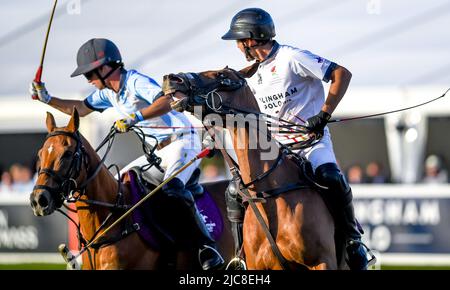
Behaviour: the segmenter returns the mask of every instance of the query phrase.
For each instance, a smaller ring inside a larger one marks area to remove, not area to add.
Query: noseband
[[[76,147],[69,167],[64,175],[50,168],[42,168],[38,171],[38,175],[45,174],[54,180],[59,185],[56,187],[52,187],[45,185],[35,185],[32,191],[39,190],[47,190],[52,196],[56,200],[61,203],[58,207],[62,204],[64,200],[71,196],[73,192],[83,188],[83,186],[79,187],[76,181],[80,174],[82,165],[84,159],[86,168],[87,168],[88,164],[84,148],[81,141],[79,133],[72,133],[64,131],[55,131],[50,133],[46,136],[46,140],[53,137],[62,135],[70,137],[76,141]]]

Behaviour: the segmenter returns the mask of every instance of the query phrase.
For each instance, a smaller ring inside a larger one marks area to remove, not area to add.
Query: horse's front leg
[[[124,265],[122,265],[121,266],[119,257],[118,250],[116,246],[110,246],[102,248],[100,250],[96,251],[95,255],[96,265],[95,269],[100,270],[111,270],[124,269]]]
[[[274,257],[269,244],[267,238],[264,233],[261,226],[252,209],[248,208],[246,212],[243,225],[243,244],[245,256],[246,265],[249,270],[263,270],[272,269],[271,265],[273,264],[271,260],[276,257]],[[260,209],[260,213],[263,215],[263,219],[267,222],[267,218],[265,214],[265,211]]]

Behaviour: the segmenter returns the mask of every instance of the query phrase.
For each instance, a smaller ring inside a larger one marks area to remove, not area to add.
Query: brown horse
[[[104,230],[106,226],[111,224],[120,215],[115,215],[118,209],[110,206],[118,205],[121,198],[124,204],[130,204],[130,191],[129,184],[121,184],[116,180],[84,137],[78,132],[79,116],[75,108],[67,127],[57,128],[52,114],[48,113],[46,123],[48,131],[48,136],[38,154],[39,175],[34,189],[30,196],[31,206],[36,216],[44,216],[49,215],[62,206],[64,201],[74,197],[80,226],[80,231],[86,242],[90,241],[96,236],[99,229]],[[82,255],[83,269],[157,269],[161,267],[161,260],[165,253],[160,250],[154,249],[144,242],[135,230],[131,229],[128,234],[124,234],[124,229],[129,229],[131,215],[106,234],[105,240],[109,241],[102,246],[89,248]],[[178,251],[168,255],[177,256],[175,269],[200,269],[195,248],[191,251]],[[227,213],[223,193],[228,183],[228,181],[205,185],[223,216]],[[223,233],[217,243],[220,251],[227,260],[231,259],[233,254],[233,243],[228,222],[223,222]],[[114,218],[107,218],[112,213]]]
[[[286,263],[276,256],[275,251],[256,216],[254,210],[246,208],[243,227],[243,245],[248,269],[331,269],[348,268],[342,256],[337,258],[334,238],[335,228],[332,216],[317,190],[311,187],[302,189],[290,190],[286,189],[286,185],[302,183],[297,164],[282,154],[279,148],[270,137],[270,148],[276,148],[275,158],[268,160],[262,160],[262,154],[267,151],[267,144],[263,146],[258,139],[258,133],[261,128],[261,124],[253,126],[248,123],[237,125],[237,122],[227,122],[224,126],[230,131],[238,161],[239,169],[243,184],[253,184],[247,188],[253,198],[258,194],[285,187],[283,193],[266,198],[264,203],[255,202],[258,209]],[[171,93],[176,100],[173,104],[173,108],[181,108],[195,113],[196,117],[201,117],[195,108],[200,108],[201,113],[213,113],[221,115],[222,121],[231,115],[237,116],[239,113],[260,112],[257,102],[243,77],[243,72],[237,72],[228,68],[216,71],[208,71],[199,73],[173,74],[164,77],[163,90],[165,94]],[[257,144],[254,148],[249,147],[252,142]],[[344,248],[338,247],[341,256]]]

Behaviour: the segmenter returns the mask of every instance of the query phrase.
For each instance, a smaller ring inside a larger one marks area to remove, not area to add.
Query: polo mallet
[[[47,29],[46,35],[42,52],[40,62],[40,64],[36,72],[36,73],[35,77],[33,81],[36,83],[41,83],[42,72],[43,70],[43,66],[45,55],[48,39],[51,26],[54,15],[58,0],[55,0]],[[32,99],[37,100],[38,96],[33,94]]]
[[[196,161],[205,157],[210,153],[210,148],[205,148],[196,156],[166,179],[152,191],[147,194],[138,202],[121,216],[118,219],[102,232],[94,239],[85,246],[76,256],[71,253],[64,244],[61,244],[58,249],[68,264],[73,264],[76,259],[80,256],[93,244],[101,237],[104,235],[139,206],[146,200],[162,188],[166,184],[191,165]]]
[[[64,259],[67,264],[66,270],[79,270],[81,269],[81,265],[80,264],[77,260],[77,258],[69,249],[65,244],[60,244],[58,247],[59,252],[60,252]]]

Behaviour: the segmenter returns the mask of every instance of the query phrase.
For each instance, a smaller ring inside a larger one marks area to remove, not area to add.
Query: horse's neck
[[[232,135],[234,148],[238,159],[239,167],[244,183],[248,183],[271,168],[280,153],[279,148],[274,140],[267,140],[267,135],[260,135],[265,133],[270,134],[265,122],[258,119],[253,124],[250,117],[248,125],[244,125],[235,126],[235,123],[226,123],[226,126]],[[257,182],[254,186],[257,191],[279,187],[281,183],[292,182],[298,181],[298,175],[292,174],[293,170],[298,170],[291,165],[284,162],[273,171],[266,177],[262,180]],[[254,112],[259,112],[259,107],[255,97],[248,86],[245,86],[238,96],[235,95],[228,100],[233,100],[232,107],[244,109]],[[260,144],[260,139],[269,143],[264,144]]]
[[[262,160],[263,153],[265,152],[266,156],[269,156],[267,150],[263,151],[259,142],[256,137],[256,128],[228,128],[231,133],[233,140],[233,144],[238,160],[240,172],[244,183],[248,183],[257,177],[270,169],[278,157],[279,151],[278,147],[273,140],[268,141],[271,145],[269,150],[275,150],[270,154],[272,158],[266,158],[269,160]],[[292,168],[285,163],[282,163],[282,165],[277,167],[273,172],[263,179],[255,184],[256,191],[266,190],[270,188],[275,188],[286,182],[295,182],[297,179],[297,175],[292,174]],[[256,149],[250,149],[249,144],[256,145]],[[249,142],[251,137],[253,144]]]
[[[86,188],[85,193],[81,199],[85,199],[99,201],[114,204],[116,201],[118,190],[118,185],[117,181],[109,171],[104,164],[102,166],[99,172],[94,179],[89,182]],[[89,239],[95,231],[106,218],[110,211],[108,208],[100,206],[88,205],[83,202],[77,202],[78,216],[83,233]],[[97,168],[100,162],[100,158],[93,148],[89,144],[84,138],[83,143],[89,158],[90,175]]]

